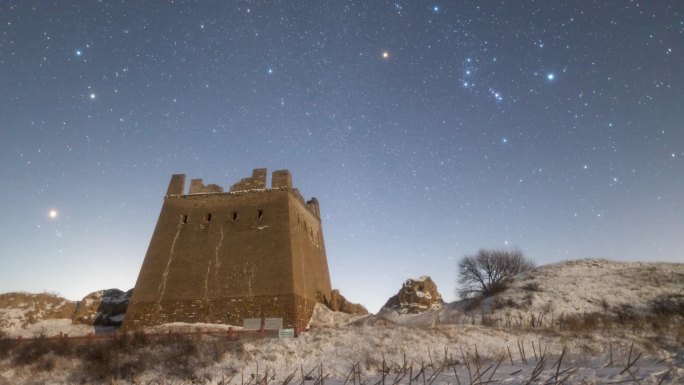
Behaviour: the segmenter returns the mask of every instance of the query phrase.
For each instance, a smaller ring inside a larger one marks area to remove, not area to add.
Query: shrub
[[[12,360],[13,363],[19,365],[28,365],[36,363],[43,356],[49,353],[53,350],[53,343],[44,335],[32,339],[20,344],[17,348],[14,356]]]
[[[654,314],[662,316],[684,316],[684,294],[668,293],[670,294],[663,294],[653,300],[652,306],[652,310]]]
[[[521,287],[523,290],[533,292],[542,292],[542,291],[541,287],[538,282],[530,282]]]
[[[458,282],[460,286],[459,293],[462,298],[478,296],[490,296],[501,292],[507,289],[506,281],[515,276],[534,267],[534,263],[523,255],[521,251],[517,249],[509,250],[490,250],[480,249],[477,254],[464,256],[458,264]]]
[[[10,355],[10,354],[14,349],[17,346],[18,342],[14,339],[12,339],[3,335],[0,335],[0,360],[4,359],[5,358]]]

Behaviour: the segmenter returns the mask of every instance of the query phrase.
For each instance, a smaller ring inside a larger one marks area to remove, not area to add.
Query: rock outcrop
[[[444,303],[441,294],[438,292],[437,287],[430,277],[424,276],[417,279],[409,279],[405,281],[402,287],[397,294],[390,298],[384,306],[382,310],[395,311],[402,314],[418,314],[428,310],[441,308]]]
[[[347,313],[349,314],[368,315],[368,310],[362,305],[349,302],[345,297],[340,294],[339,290],[335,289],[331,293],[331,298],[329,302],[325,303],[327,307],[334,311]]]
[[[109,289],[107,290],[102,290],[91,293],[84,297],[78,304],[72,319],[74,323],[84,324],[96,326],[112,326],[116,327],[121,326],[125,315],[132,292],[132,289],[126,292],[116,289]]]

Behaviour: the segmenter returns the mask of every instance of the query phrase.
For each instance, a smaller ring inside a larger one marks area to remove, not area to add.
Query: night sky
[[[346,296],[375,312],[409,277],[432,276],[446,300],[454,300],[457,259],[481,248],[518,247],[538,264],[581,258],[684,262],[684,2],[680,1],[382,1],[100,1],[3,1],[0,5],[0,214],[0,291],[52,291],[76,300],[95,289],[133,287],[159,213],[170,176],[175,172],[227,187],[260,167],[290,170],[303,196],[319,198],[332,283]]]

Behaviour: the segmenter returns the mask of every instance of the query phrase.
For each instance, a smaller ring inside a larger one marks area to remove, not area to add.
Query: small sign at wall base
[[[261,328],[261,319],[259,318],[247,318],[243,320],[243,326],[244,330],[260,330]]]
[[[279,338],[281,339],[294,338],[295,336],[294,330],[293,328],[290,328],[286,329],[279,329]]]
[[[267,330],[277,330],[282,329],[283,325],[283,319],[281,318],[265,318],[264,323],[264,329]]]

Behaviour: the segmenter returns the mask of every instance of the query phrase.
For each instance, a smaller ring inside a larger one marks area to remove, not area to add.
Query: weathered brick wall
[[[302,327],[308,322],[316,301],[328,296],[331,290],[320,219],[292,188],[285,187],[266,190],[242,190],[229,193],[216,193],[189,195],[170,194],[166,197],[131,299],[123,327],[130,329],[170,322],[205,322],[241,325],[244,318],[283,317],[286,325]],[[182,192],[183,188],[178,186],[180,177],[174,175],[169,187],[170,192]],[[279,170],[281,183],[288,183],[288,175]],[[197,189],[201,183],[199,179],[195,184]]]
[[[295,292],[302,293],[303,297],[316,301],[330,300],[331,286],[320,219],[309,210],[306,205],[298,199],[291,199],[290,204],[290,214],[291,243]]]
[[[291,294],[278,296],[230,297],[223,298],[175,300],[173,299],[165,300],[160,303],[152,302],[135,302],[127,316],[132,318],[126,321],[128,330],[174,322],[201,323],[215,323],[241,326],[244,318],[283,318],[283,327],[290,328],[302,328],[306,326],[311,316],[315,302]]]

